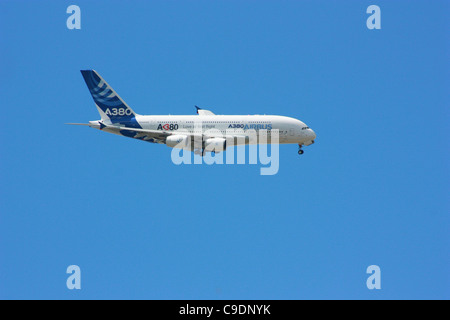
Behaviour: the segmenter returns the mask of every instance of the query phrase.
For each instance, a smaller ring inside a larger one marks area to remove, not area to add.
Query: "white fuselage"
[[[213,131],[219,132],[225,136],[234,130],[238,132],[241,131],[245,133],[250,130],[254,130],[259,139],[261,134],[267,132],[267,135],[270,139],[272,130],[278,130],[279,136],[279,143],[286,144],[292,144],[309,145],[313,143],[317,135],[306,124],[299,120],[290,117],[270,115],[172,115],[150,115],[152,116],[137,115],[136,120],[143,129],[152,130],[156,130],[164,132],[181,132],[179,133],[188,132],[194,134],[200,134]]]

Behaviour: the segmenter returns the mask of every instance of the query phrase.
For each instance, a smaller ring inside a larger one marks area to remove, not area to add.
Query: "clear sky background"
[[[449,183],[449,1],[374,1],[0,1],[0,97],[2,114],[0,172],[0,298],[77,299],[255,299],[354,298],[359,299],[450,298]],[[297,145],[280,146],[280,170],[276,176],[260,176],[260,165],[173,165],[169,148],[96,131],[90,128],[67,126],[66,122],[85,122],[99,118],[79,69],[96,69],[134,110],[141,114],[195,114],[195,104],[221,114],[276,114],[303,119],[318,135],[315,145],[305,148],[305,155],[297,156]],[[82,268],[81,291],[66,289],[66,268],[74,263]],[[382,30],[368,30],[366,8],[373,3],[381,7]],[[366,286],[367,266],[380,265],[382,290],[369,291]],[[81,7],[81,30],[66,29],[67,7],[73,3]]]

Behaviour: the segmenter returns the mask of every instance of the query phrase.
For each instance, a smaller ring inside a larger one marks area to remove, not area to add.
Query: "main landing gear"
[[[206,152],[204,148],[203,147],[200,151],[200,149],[196,149],[194,152],[195,155],[201,155],[199,156],[204,157],[205,153]]]
[[[298,154],[301,155],[304,153],[304,150],[302,150],[302,145],[299,144],[299,147]]]
[[[205,154],[205,149],[201,149],[201,150],[198,149],[194,151],[194,152],[195,155],[199,155],[203,157]]]

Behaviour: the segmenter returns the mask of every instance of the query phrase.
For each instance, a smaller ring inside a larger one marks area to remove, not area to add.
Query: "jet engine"
[[[171,135],[166,138],[166,145],[169,147],[174,148],[185,149],[189,144],[189,137],[185,135]]]
[[[218,152],[225,151],[227,142],[226,139],[222,138],[210,138],[205,140],[205,151],[207,151],[212,152],[210,151]]]

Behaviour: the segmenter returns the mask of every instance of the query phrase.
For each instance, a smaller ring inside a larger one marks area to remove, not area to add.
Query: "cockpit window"
[[[309,127],[302,127],[302,131],[303,130],[311,129]]]

